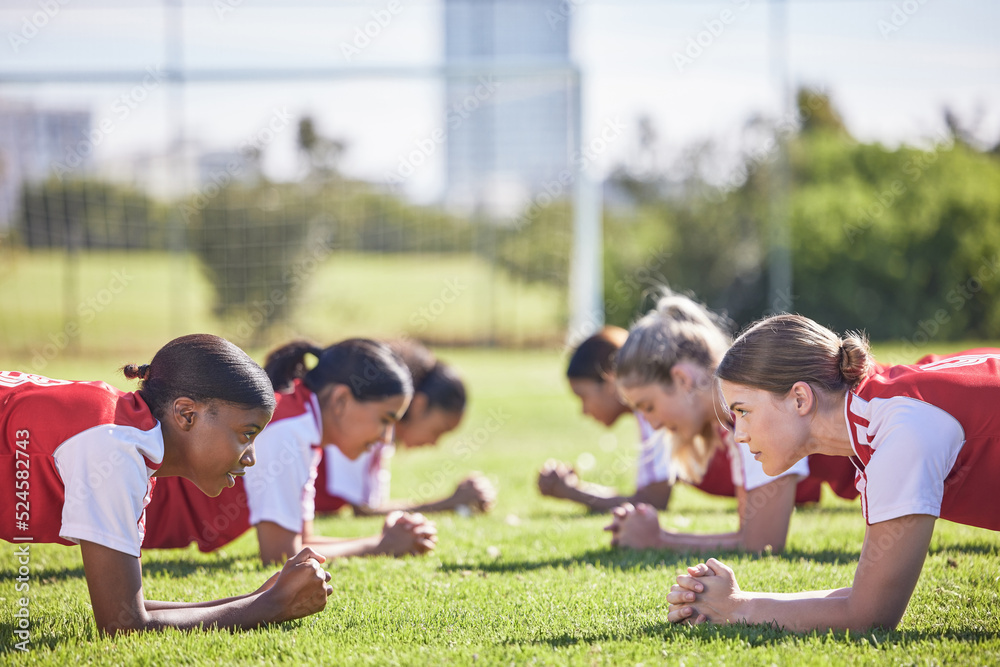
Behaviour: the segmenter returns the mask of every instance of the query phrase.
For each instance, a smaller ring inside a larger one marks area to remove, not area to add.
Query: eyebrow
[[[730,412],[736,409],[736,407],[745,404],[741,401],[736,401],[729,405]]]
[[[260,426],[255,423],[246,423],[243,428],[247,428],[250,427],[257,430],[258,431],[262,431],[263,427]]]

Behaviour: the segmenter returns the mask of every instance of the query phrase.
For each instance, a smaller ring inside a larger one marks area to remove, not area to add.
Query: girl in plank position
[[[594,512],[607,512],[626,502],[647,504],[659,510],[667,509],[673,483],[677,478],[670,459],[670,436],[662,430],[654,430],[642,413],[630,409],[621,399],[615,383],[614,358],[628,337],[628,331],[619,327],[609,326],[582,342],[573,352],[566,373],[571,390],[580,400],[583,413],[609,428],[623,415],[633,413],[638,423],[641,440],[635,494],[625,497],[613,490],[585,482],[579,478],[571,467],[563,463],[550,460],[538,475],[538,488],[542,495],[579,502]],[[707,493],[730,497],[735,496],[727,450],[719,448],[711,460],[705,473],[694,485]]]
[[[714,558],[687,569],[668,594],[670,622],[775,623],[790,630],[892,628],[899,623],[917,582],[937,518],[1000,531],[1000,512],[996,512],[995,491],[1000,462],[1000,349],[973,350],[941,358],[926,358],[913,365],[876,367],[864,338],[855,334],[842,337],[802,316],[782,315],[763,320],[741,335],[722,360],[716,372],[727,408],[734,416],[736,440],[753,454],[768,474],[778,475],[814,452],[842,457],[857,466],[857,483],[867,528],[856,574],[850,588],[787,594],[743,592],[730,568]]]
[[[335,444],[324,447],[316,482],[316,511],[320,513],[336,512],[349,504],[356,515],[377,515],[400,511],[429,513],[465,509],[484,512],[492,508],[496,494],[487,478],[474,472],[460,482],[450,495],[439,499],[416,502],[389,500],[389,463],[395,452],[394,443],[382,441],[353,461],[347,458]],[[435,358],[427,348],[411,340],[395,340],[387,344],[405,364],[411,375],[414,387],[413,399],[394,431],[395,441],[408,449],[435,445],[443,435],[457,428],[464,415],[467,395],[463,381],[453,369]]]
[[[216,496],[255,464],[254,442],[275,411],[274,397],[266,373],[236,346],[212,335],[191,335],[176,339],[160,349],[149,364],[124,366],[125,377],[140,380],[138,392],[124,393],[102,382],[72,382],[12,371],[0,372],[0,486],[11,491],[0,502],[0,538],[19,544],[46,542],[79,544],[97,627],[102,634],[173,627],[187,629],[202,627],[249,628],[308,615],[322,610],[331,591],[330,576],[321,566],[325,556],[305,547],[288,552],[293,558],[258,590],[247,595],[200,603],[160,602],[144,599],[140,555],[147,505],[157,480],[185,477],[203,494]]]
[[[270,354],[264,367],[273,385],[289,389],[272,395],[278,400],[272,421],[257,441],[258,467],[246,475],[245,482],[225,492],[218,498],[206,499],[182,480],[162,489],[150,509],[145,548],[183,548],[195,540],[202,551],[216,550],[255,526],[262,560],[266,563],[277,562],[306,545],[326,557],[422,554],[433,549],[437,539],[435,525],[418,514],[394,513],[388,516],[380,534],[362,538],[340,539],[317,535],[313,529],[315,481],[322,446],[333,442],[348,460],[355,460],[367,449],[391,435],[393,426],[411,400],[412,388],[409,372],[385,345],[367,339],[350,339],[323,349],[303,341],[290,343]],[[319,361],[312,370],[305,369],[305,354],[314,354]]]
[[[818,456],[800,460],[777,473],[766,474],[744,444],[735,442],[727,426],[729,419],[720,420],[719,415],[728,415],[715,388],[713,373],[730,344],[723,321],[684,295],[668,294],[661,299],[656,309],[637,322],[616,357],[616,381],[619,392],[634,410],[645,417],[654,428],[668,430],[671,441],[671,458],[679,478],[696,482],[703,479],[712,459],[721,450],[729,452],[731,481],[736,490],[740,522],[738,531],[719,534],[682,534],[661,529],[653,506],[627,503],[614,510],[612,522],[606,529],[612,532],[612,544],[637,548],[661,548],[677,550],[739,549],[756,552],[769,548],[778,553],[784,548],[794,503],[819,500],[819,486],[824,480],[841,496],[852,499],[858,495],[852,486],[854,471],[849,461]]]

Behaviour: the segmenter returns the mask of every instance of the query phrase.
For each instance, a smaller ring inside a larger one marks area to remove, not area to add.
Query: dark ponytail
[[[287,389],[295,379],[300,379],[314,393],[331,384],[342,384],[349,387],[354,398],[359,401],[376,401],[399,395],[413,395],[413,384],[408,370],[398,357],[384,344],[368,339],[357,338],[345,340],[323,349],[305,341],[295,341],[275,350],[269,354],[265,365],[272,383],[277,387]],[[305,354],[314,354],[318,359],[317,365],[310,370],[306,370],[304,360]]]
[[[390,347],[406,366],[413,379],[414,391],[424,394],[427,398],[427,409],[438,409],[451,413],[464,413],[467,401],[467,395],[464,383],[460,377],[452,368],[436,359],[427,347],[408,339],[401,339],[388,342]]]
[[[121,369],[126,378],[140,380],[138,393],[148,405],[154,417],[162,421],[173,402],[180,397],[187,397],[197,401],[218,400],[249,408],[262,408],[273,412],[276,404],[271,383],[263,369],[238,347],[226,340],[210,334],[193,334],[172,340],[160,349],[149,364],[127,364]]]
[[[265,362],[264,368],[276,392],[286,392],[290,390],[295,379],[302,379],[308,371],[305,364],[305,354],[311,354],[317,358],[323,353],[323,349],[308,341],[302,340],[289,343],[270,353]]]

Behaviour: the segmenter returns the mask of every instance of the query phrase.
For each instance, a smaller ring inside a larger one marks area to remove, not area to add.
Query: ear
[[[804,416],[810,413],[816,405],[816,396],[811,386],[807,382],[800,381],[793,384],[787,396],[791,400],[793,408],[797,415]]]
[[[679,363],[671,368],[670,374],[673,386],[685,392],[690,392],[694,386],[694,379],[689,370]]]
[[[338,417],[342,415],[353,395],[349,386],[342,384],[335,384],[329,387],[328,393],[324,401],[331,408],[334,415]]]
[[[415,392],[412,397],[408,407],[404,413],[404,416],[408,414],[418,418],[423,417],[427,412],[429,400],[426,394],[419,392]]]
[[[170,414],[170,418],[175,426],[182,431],[190,431],[193,427],[200,415],[197,404],[194,400],[187,397],[179,397],[173,402]]]

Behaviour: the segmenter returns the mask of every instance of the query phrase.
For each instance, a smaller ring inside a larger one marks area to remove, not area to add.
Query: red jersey
[[[1000,512],[997,508],[995,481],[1000,469],[1000,349],[980,349],[942,357],[925,357],[919,364],[891,366],[869,377],[845,398],[845,415],[859,470],[857,484],[868,525],[911,514],[927,514],[969,525],[1000,531]]]
[[[8,541],[25,541],[73,544],[85,539],[138,558],[145,528],[145,512],[155,481],[153,475],[163,461],[164,447],[160,426],[139,394],[120,391],[102,382],[72,382],[12,371],[0,373],[0,489],[8,490],[0,500],[0,537]]]
[[[181,477],[169,477],[158,480],[155,496],[147,507],[145,538],[141,547],[161,549],[186,547],[194,541],[202,552],[214,551],[236,539],[250,528],[249,515],[243,478],[236,478],[236,484],[231,488],[225,488],[218,497],[207,496],[191,482]]]
[[[192,482],[179,478],[168,478],[161,481],[155,499],[148,509],[148,528],[144,548],[182,548],[194,541],[203,552],[215,550],[234,540],[260,521],[272,521],[294,532],[302,532],[302,521],[313,518],[313,481],[316,475],[316,451],[320,437],[319,407],[314,394],[297,380],[293,393],[275,393],[277,403],[273,418],[255,440],[256,464],[246,469],[246,476],[214,498],[206,496]]]

